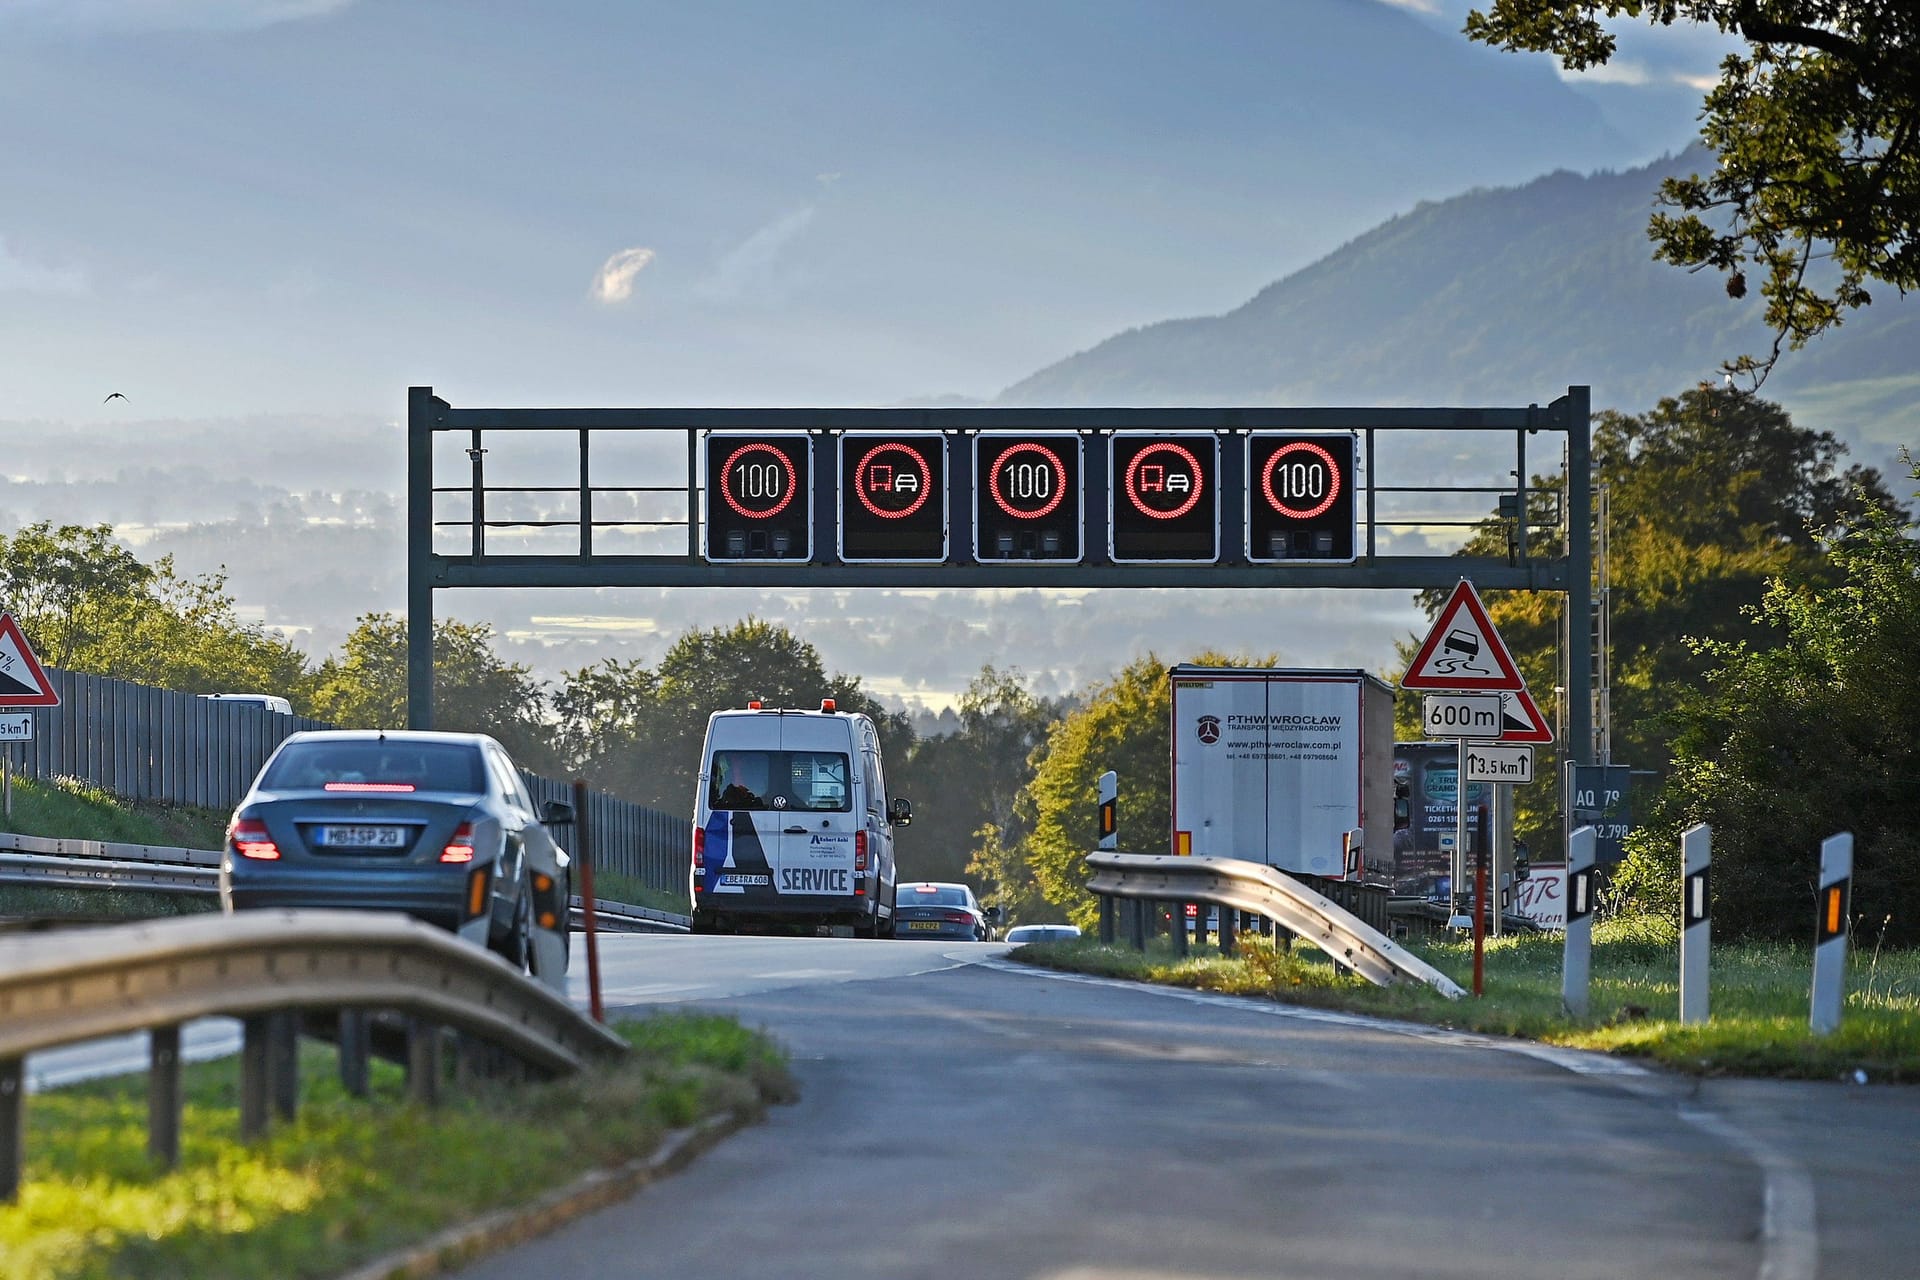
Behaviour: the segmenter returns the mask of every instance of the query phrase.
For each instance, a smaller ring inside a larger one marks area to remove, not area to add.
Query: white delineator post
[[[1117,772],[1108,770],[1099,776],[1097,784],[1097,849],[1117,852]],[[1102,945],[1111,945],[1115,939],[1115,903],[1113,897],[1102,895],[1099,904],[1099,937]]]
[[[1845,994],[1846,934],[1850,908],[1850,894],[1853,863],[1853,834],[1842,832],[1823,841],[1821,849],[1819,903],[1813,973],[1810,1027],[1815,1035],[1826,1035],[1837,1029],[1841,1020]]]
[[[1570,1016],[1583,1018],[1587,1015],[1589,1000],[1594,865],[1596,856],[1596,833],[1591,826],[1582,826],[1569,836],[1566,896],[1566,920],[1563,959],[1563,1005]]]
[[[1683,928],[1680,947],[1680,1020],[1682,1024],[1705,1023],[1709,1018],[1710,899],[1709,876],[1713,833],[1707,824],[1698,824],[1683,832],[1681,840],[1683,859]]]

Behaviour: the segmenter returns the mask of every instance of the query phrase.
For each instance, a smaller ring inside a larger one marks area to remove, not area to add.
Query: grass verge
[[[75,778],[13,780],[13,814],[0,822],[0,829],[23,835],[201,849],[219,848],[224,837],[226,813],[189,807],[131,802]],[[211,895],[167,894],[87,888],[0,884],[0,918],[83,920],[125,920],[177,915],[217,909],[217,902]]]
[[[1650,1059],[1672,1069],[1703,1075],[1744,1075],[1818,1079],[1854,1078],[1857,1071],[1876,1081],[1920,1082],[1920,952],[1856,954],[1850,957],[1848,997],[1840,1029],[1827,1037],[1814,1037],[1808,1027],[1812,948],[1769,944],[1720,945],[1712,953],[1709,1022],[1690,1026],[1678,1022],[1678,934],[1663,922],[1615,920],[1595,927],[1588,1017],[1576,1020],[1564,1014],[1561,998],[1562,939],[1558,934],[1516,935],[1488,941],[1485,957],[1485,997],[1449,1001],[1423,985],[1408,983],[1382,989],[1337,969],[1323,953],[1305,943],[1283,951],[1265,940],[1242,938],[1241,955],[1228,959],[1209,946],[1177,958],[1164,938],[1156,940],[1145,954],[1087,939],[1018,947],[1011,958],[1041,966],[1381,1016]],[[1409,949],[1469,989],[1472,969],[1471,942],[1430,941],[1409,943]]]
[[[599,898],[681,915],[690,914],[691,907],[684,892],[672,892],[650,887],[636,877],[617,872],[596,870],[594,874],[596,894]]]
[[[795,1092],[782,1055],[766,1037],[724,1017],[669,1011],[615,1026],[635,1051],[615,1066],[540,1085],[488,1086],[429,1111],[403,1101],[400,1068],[377,1062],[372,1100],[349,1099],[337,1086],[330,1049],[308,1045],[302,1057],[303,1096],[298,1119],[255,1146],[238,1141],[237,1067],[231,1059],[188,1067],[182,1162],[174,1171],[155,1170],[145,1154],[145,1076],[90,1082],[29,1097],[26,1178],[17,1203],[0,1207],[0,1254],[8,1280],[327,1278],[488,1210],[523,1204],[591,1170],[650,1154],[667,1132],[727,1111],[758,1115],[768,1103],[792,1100]]]

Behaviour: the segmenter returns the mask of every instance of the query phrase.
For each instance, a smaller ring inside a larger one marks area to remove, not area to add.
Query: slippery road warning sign
[[[59,698],[12,615],[0,613],[0,707],[50,707],[59,705]]]
[[[1470,581],[1463,578],[1438,614],[1427,637],[1400,683],[1406,689],[1485,691],[1524,691],[1526,685]]]

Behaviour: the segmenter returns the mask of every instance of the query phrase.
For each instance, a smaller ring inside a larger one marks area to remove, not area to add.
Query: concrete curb
[[[732,1111],[668,1134],[653,1153],[614,1168],[592,1170],[564,1187],[540,1197],[528,1204],[494,1211],[439,1232],[418,1244],[394,1252],[338,1276],[335,1280],[427,1280],[488,1254],[532,1240],[589,1213],[629,1197],[660,1178],[676,1173],[721,1141],[755,1120],[751,1112]]]

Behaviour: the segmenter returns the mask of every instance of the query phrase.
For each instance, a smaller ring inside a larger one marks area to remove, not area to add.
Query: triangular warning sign
[[[1437,616],[1430,632],[1400,683],[1404,689],[1491,691],[1524,690],[1525,683],[1469,580],[1463,578]]]
[[[0,707],[50,707],[59,705],[60,700],[11,614],[0,614]]]
[[[1499,741],[1511,743],[1552,743],[1554,738],[1538,707],[1527,690],[1523,688],[1516,691],[1503,691],[1503,706],[1502,713],[1503,731]]]

